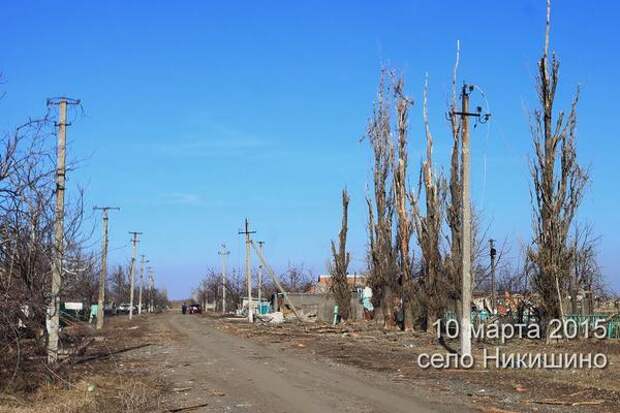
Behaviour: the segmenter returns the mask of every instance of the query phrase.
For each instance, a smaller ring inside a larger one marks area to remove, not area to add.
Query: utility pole
[[[80,104],[79,100],[64,97],[47,99],[47,105],[59,105],[59,121],[55,124],[58,128],[57,133],[56,191],[55,219],[54,220],[54,255],[52,261],[52,270],[51,293],[47,311],[48,346],[48,363],[53,364],[57,362],[58,356],[59,327],[60,303],[59,296],[62,284],[64,249],[64,204],[66,161],[66,127],[70,125],[67,121],[67,105],[72,104]]]
[[[479,122],[484,123],[490,118],[490,114],[482,114],[482,108],[478,107],[476,112],[469,112],[469,95],[474,89],[473,85],[463,84],[461,97],[462,101],[462,108],[461,112],[455,112],[456,115],[460,115],[461,119],[462,146],[461,151],[462,173],[462,194],[461,204],[462,210],[462,246],[461,250],[462,256],[462,311],[460,327],[460,334],[461,354],[471,356],[471,324],[470,320],[471,304],[471,288],[472,284],[471,263],[471,214],[470,191],[470,148],[469,125],[469,117],[474,117],[478,118]]]
[[[150,308],[149,310],[152,314],[154,311],[154,293],[155,289],[154,284],[154,274],[152,268],[151,268],[149,272],[150,288]]]
[[[262,272],[263,266],[261,262],[258,267],[258,290],[257,294],[258,296],[259,314],[263,314],[261,313],[262,303]],[[264,241],[258,241],[260,252],[262,256],[264,251],[263,252]]]
[[[141,270],[140,274],[139,295],[139,299],[138,314],[141,315],[142,311],[142,305],[143,301],[142,298],[143,294],[144,274],[144,267],[145,263],[149,263],[150,261],[149,260],[145,260],[145,255],[141,255]]]
[[[95,205],[94,210],[102,210],[102,221],[103,235],[102,246],[101,267],[99,279],[98,304],[97,311],[96,329],[101,330],[103,326],[104,322],[105,290],[105,285],[107,274],[107,260],[109,240],[109,232],[108,228],[109,224],[109,210],[121,210],[117,207],[96,207]]]
[[[494,238],[489,240],[490,246],[491,272],[491,278],[492,300],[492,311],[495,313],[497,306],[496,277],[496,251],[494,243],[495,242]]]
[[[255,243],[251,241],[251,245],[256,251],[260,261],[264,266],[268,273],[272,278],[272,280],[277,288],[283,296],[284,300],[288,304],[295,315],[299,320],[303,321],[292,302],[289,298],[287,292],[283,288],[279,281],[277,276],[271,267],[270,267],[262,253],[262,251],[256,247]]]
[[[256,233],[256,231],[249,231],[249,222],[247,218],[245,220],[244,231],[239,231],[239,234],[245,234],[246,252],[245,267],[247,280],[248,296],[248,319],[249,323],[253,323],[252,302],[252,296],[251,263],[251,243],[250,234]]]
[[[222,314],[226,314],[226,272],[227,256],[230,255],[230,251],[227,250],[225,244],[222,244],[220,249],[217,254],[221,256],[222,264]]]
[[[134,291],[135,277],[136,256],[137,250],[137,245],[139,241],[138,238],[142,233],[133,231],[134,232],[129,232],[132,236],[132,255],[130,267],[130,298],[129,319],[131,320],[133,317]]]

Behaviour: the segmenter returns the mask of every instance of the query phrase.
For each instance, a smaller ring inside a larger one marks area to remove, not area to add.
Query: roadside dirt
[[[77,412],[283,412],[460,412],[475,411],[493,413],[528,412],[620,412],[620,343],[579,341],[546,347],[534,342],[516,341],[501,347],[503,351],[603,352],[609,356],[609,366],[603,370],[569,370],[421,369],[415,360],[421,352],[445,352],[446,348],[424,333],[385,332],[374,323],[354,323],[334,327],[319,323],[309,324],[285,323],[280,325],[254,324],[206,316],[170,312],[139,317],[130,322],[125,316],[110,319],[102,335],[83,325],[79,334],[92,337],[93,341],[85,353],[77,357],[57,379],[29,393],[0,395],[0,412],[14,413],[31,412]],[[492,346],[477,342],[475,353]]]
[[[432,391],[436,401],[458,398],[462,404],[481,411],[538,412],[620,412],[620,343],[613,341],[578,340],[546,346],[537,341],[515,340],[503,345],[488,343],[474,343],[474,356],[480,361],[483,348],[493,352],[496,346],[504,353],[603,353],[607,355],[609,363],[606,369],[486,369],[481,366],[471,369],[421,369],[417,363],[417,356],[421,353],[446,353],[448,348],[458,348],[458,343],[450,342],[440,345],[432,336],[422,333],[386,332],[373,323],[353,323],[334,327],[323,324],[305,324],[287,323],[278,325],[260,324],[250,326],[246,322],[220,321],[219,328],[236,335],[262,343],[278,344],[284,348],[291,348],[300,353],[308,353],[342,364],[382,373],[393,382],[406,383],[413,388],[422,388]]]
[[[161,374],[171,385],[176,397],[167,400],[167,405],[191,406],[205,403],[209,404],[198,411],[215,412],[399,412],[469,411],[447,396],[437,401],[435,394],[413,387],[407,383],[396,383],[384,374],[338,363],[308,352],[301,352],[290,346],[244,339],[226,332],[226,326],[219,321],[205,317],[170,314],[163,318],[158,319],[152,328],[175,331],[177,340],[159,349],[152,360],[160,365]]]
[[[11,391],[0,395],[0,413],[24,413],[28,412],[55,413],[128,412],[160,411],[163,405],[162,398],[167,389],[164,381],[159,378],[150,367],[149,356],[150,348],[170,341],[171,338],[146,328],[147,317],[137,317],[132,321],[120,316],[108,319],[103,332],[97,332],[91,325],[79,323],[65,329],[63,333],[63,342],[80,341],[90,343],[83,354],[79,354],[61,362],[60,366],[53,370],[47,368],[44,357],[25,361],[27,370],[22,379],[26,385],[17,386]]]

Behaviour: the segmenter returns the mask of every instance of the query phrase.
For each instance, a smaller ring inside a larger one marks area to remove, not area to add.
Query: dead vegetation
[[[331,271],[332,273],[332,282],[330,286],[331,291],[339,308],[339,314],[343,320],[349,319],[351,311],[351,298],[352,294],[347,277],[350,260],[350,255],[346,250],[346,245],[348,225],[348,212],[349,196],[345,188],[342,192],[342,225],[339,234],[338,248],[336,248],[336,244],[332,241],[331,245],[333,260]]]
[[[48,104],[48,112],[38,119],[33,119],[0,136],[0,391],[19,391],[23,389],[36,389],[42,382],[63,381],[68,358],[85,350],[85,338],[71,333],[74,326],[79,320],[51,304],[52,263],[60,254],[54,244],[54,200],[56,192],[55,173],[55,115]],[[64,214],[64,230],[61,262],[62,272],[59,303],[74,302],[81,304],[85,310],[78,317],[87,318],[90,305],[97,303],[99,256],[91,251],[87,243],[93,233],[84,220],[84,190],[71,188]],[[66,326],[60,336],[59,354],[61,361],[46,365],[50,332],[45,319],[59,315],[61,327]],[[106,295],[118,303],[128,301],[129,293],[124,268],[120,266],[112,275],[112,286]],[[155,289],[155,303],[162,305],[167,299],[164,292]],[[66,169],[71,173],[76,169],[76,162],[71,161]]]
[[[66,332],[74,341],[89,342],[89,346],[63,363],[55,370],[40,371],[30,370],[28,375],[21,377],[31,386],[15,386],[12,391],[6,391],[0,394],[0,412],[15,413],[36,411],[53,413],[112,412],[141,412],[162,409],[163,394],[167,391],[166,383],[156,378],[151,372],[147,357],[141,350],[168,338],[154,335],[149,330],[144,320],[131,322],[120,318],[111,320],[105,328],[102,335],[95,335],[91,328],[78,325]],[[54,379],[41,380],[36,377],[37,374],[53,375]],[[38,362],[36,366],[45,368],[47,364]]]
[[[393,382],[431,389],[439,394],[455,394],[460,396],[466,405],[485,411],[529,412],[537,411],[604,412],[615,412],[620,401],[620,392],[616,384],[620,381],[620,343],[610,341],[582,340],[546,345],[530,340],[513,340],[499,346],[503,353],[546,352],[603,352],[609,355],[610,362],[608,368],[603,370],[561,370],[529,369],[525,370],[485,369],[480,366],[472,369],[422,369],[416,362],[419,353],[446,352],[446,347],[424,332],[385,331],[379,323],[349,322],[336,326],[319,323],[312,325],[305,325],[293,323],[251,326],[243,323],[224,323],[227,332],[235,334],[287,350],[315,354],[333,361],[387,374]],[[474,356],[480,360],[483,348],[493,350],[498,343],[475,342],[472,347]],[[454,347],[459,344],[455,341],[446,341],[445,346]]]
[[[555,54],[549,56],[550,6],[548,2],[544,53],[538,64],[538,74],[537,91],[540,102],[540,109],[536,110],[532,116],[532,136],[535,152],[534,158],[531,162],[534,241],[528,256],[534,267],[532,277],[533,287],[541,299],[541,317],[543,324],[550,319],[564,318],[565,312],[563,300],[570,281],[571,247],[569,243],[569,233],[576,212],[581,203],[585,186],[588,180],[588,173],[577,162],[576,140],[577,108],[579,88],[572,103],[570,111],[566,117],[564,112],[554,113],[554,107],[559,78],[559,61]]]

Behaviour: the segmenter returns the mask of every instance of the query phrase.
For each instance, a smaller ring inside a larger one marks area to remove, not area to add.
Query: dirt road
[[[455,407],[433,402],[433,395],[405,384],[392,382],[386,375],[337,364],[291,348],[283,348],[276,343],[265,345],[227,334],[218,328],[218,322],[204,317],[167,313],[153,320],[153,328],[172,331],[179,338],[168,345],[159,346],[151,352],[152,361],[160,366],[160,373],[173,387],[174,400],[167,400],[167,405],[187,406],[208,403],[201,411],[208,412],[361,412],[408,412],[454,411]],[[456,410],[463,411],[462,405]]]

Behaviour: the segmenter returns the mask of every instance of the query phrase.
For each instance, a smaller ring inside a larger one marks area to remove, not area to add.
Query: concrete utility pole
[[[109,216],[108,212],[111,210],[121,210],[117,207],[106,207],[94,207],[94,210],[102,210],[102,223],[103,233],[102,246],[101,267],[99,279],[98,305],[97,310],[96,330],[101,330],[103,326],[104,322],[105,291],[105,285],[107,274],[107,260],[109,240],[109,232],[108,228],[109,224]]]
[[[149,269],[150,290],[150,299],[149,312],[153,313],[154,311],[154,289],[155,291],[154,282],[154,274],[152,269]]]
[[[130,298],[129,319],[131,320],[133,317],[134,291],[135,277],[135,269],[137,249],[137,245],[139,241],[138,238],[142,233],[133,231],[135,232],[129,232],[132,236],[132,255],[130,267]]]
[[[492,309],[494,313],[497,307],[497,303],[496,280],[496,250],[494,245],[495,239],[489,239],[490,247],[491,269],[491,278],[492,300]]]
[[[142,305],[143,301],[142,298],[143,294],[144,274],[144,267],[145,263],[149,263],[150,261],[149,260],[145,260],[145,255],[141,255],[141,269],[140,276],[139,293],[139,297],[138,314],[141,315],[142,311]]]
[[[461,97],[462,101],[462,111],[454,113],[461,116],[462,149],[461,153],[462,171],[462,198],[461,200],[462,210],[462,311],[460,327],[460,333],[461,355],[471,355],[471,324],[470,320],[471,304],[471,288],[472,284],[471,263],[471,214],[470,191],[470,148],[469,125],[469,117],[477,117],[482,124],[489,119],[490,114],[481,114],[482,109],[478,107],[476,112],[469,112],[469,95],[474,89],[473,85],[463,84]]]
[[[54,228],[54,254],[52,262],[52,270],[51,293],[50,300],[48,305],[46,321],[48,333],[48,363],[53,364],[57,362],[58,356],[60,301],[59,296],[62,284],[64,249],[64,204],[66,161],[66,126],[70,125],[66,120],[68,104],[79,104],[79,100],[62,97],[58,98],[48,99],[47,105],[59,105],[59,120],[56,125],[58,127],[57,134],[56,190],[56,198]]]
[[[299,320],[304,321],[300,316],[291,300],[289,298],[287,292],[283,288],[279,281],[277,276],[273,270],[269,265],[266,260],[261,250],[256,247],[255,243],[251,241],[251,245],[256,251],[260,261],[264,266],[268,273],[272,278],[272,280],[282,295],[285,301],[289,306],[295,315]]]
[[[227,256],[230,255],[230,251],[227,251],[225,244],[221,244],[221,249],[217,252],[221,256],[222,264],[222,314],[226,314],[226,272]]]
[[[246,272],[248,293],[248,319],[249,323],[253,323],[252,300],[252,296],[251,263],[251,243],[250,234],[256,233],[256,231],[249,231],[249,222],[247,218],[245,220],[244,231],[239,231],[239,234],[245,234],[246,250],[245,268]]]
[[[261,314],[262,298],[262,272],[263,266],[261,262],[258,267],[258,290],[257,294],[258,296],[259,314]],[[259,250],[262,256],[263,254],[264,256],[263,246],[264,248],[264,241],[258,241],[259,246]]]
[[[462,312],[460,338],[462,355],[471,355],[470,315],[471,309],[471,215],[470,192],[470,144],[468,124],[469,108],[469,93],[471,90],[468,85],[464,85],[462,91],[462,111],[461,115],[462,121],[462,200],[462,276]]]

